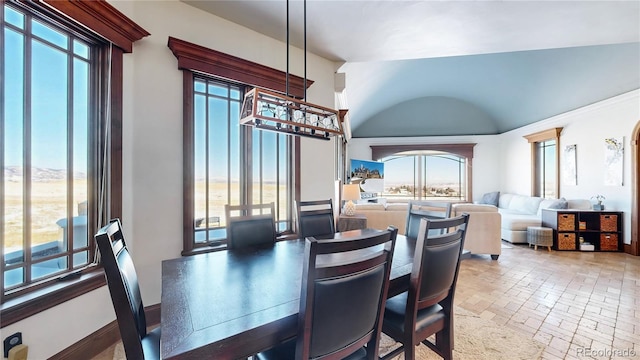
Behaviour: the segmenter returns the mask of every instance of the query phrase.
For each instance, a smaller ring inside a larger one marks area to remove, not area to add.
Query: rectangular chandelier
[[[305,136],[320,139],[328,140],[333,136],[344,136],[343,128],[338,111],[286,96],[260,88],[254,88],[245,95],[242,107],[240,123],[249,126],[253,126],[260,129],[285,133],[293,135]]]

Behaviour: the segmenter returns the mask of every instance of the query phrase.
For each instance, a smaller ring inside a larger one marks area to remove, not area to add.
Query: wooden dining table
[[[244,358],[268,348],[296,335],[305,240],[299,239],[276,242],[273,246],[239,251],[228,250],[166,260],[162,262],[161,330],[161,359],[237,359]],[[408,288],[416,240],[398,234],[393,257],[390,279],[389,298]],[[364,229],[337,233],[330,237],[335,239],[366,234],[381,230]]]

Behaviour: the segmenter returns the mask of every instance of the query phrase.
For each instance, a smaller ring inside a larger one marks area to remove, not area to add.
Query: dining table
[[[281,240],[271,246],[238,250],[227,250],[205,253],[162,261],[161,328],[161,359],[237,359],[246,358],[296,336],[304,259],[305,239]],[[394,296],[408,289],[416,240],[402,235],[397,235],[391,266],[390,281],[388,297]],[[337,239],[361,236],[381,231],[373,228],[341,232],[321,237]]]

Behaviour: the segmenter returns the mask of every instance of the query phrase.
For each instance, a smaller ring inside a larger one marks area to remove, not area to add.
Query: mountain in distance
[[[32,181],[39,182],[46,182],[63,180],[67,179],[67,169],[56,169],[33,167],[31,175]],[[14,182],[18,182],[23,181],[23,167],[19,166],[6,166],[4,169],[4,177],[5,181]],[[73,174],[75,179],[86,179],[86,173],[81,172],[77,172]]]

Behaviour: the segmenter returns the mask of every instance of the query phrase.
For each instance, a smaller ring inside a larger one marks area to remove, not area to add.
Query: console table
[[[553,230],[553,247],[557,250],[581,250],[581,244],[586,243],[590,243],[594,247],[589,251],[622,251],[623,247],[622,218],[623,213],[614,211],[576,210],[566,210],[542,209],[542,226],[552,228]]]

